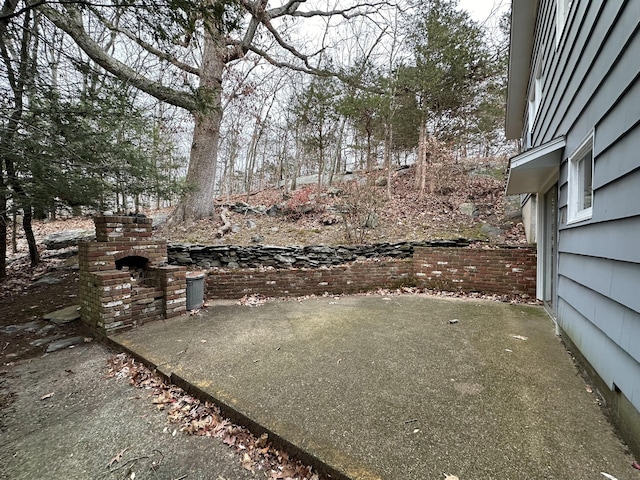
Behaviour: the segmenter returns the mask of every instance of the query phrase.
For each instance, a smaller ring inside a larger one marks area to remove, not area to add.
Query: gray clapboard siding
[[[596,141],[594,154],[596,158],[593,182],[594,189],[599,189],[640,168],[640,163],[638,160],[640,149],[640,126],[636,125],[634,129],[630,130],[616,142],[608,146],[603,152],[598,141]]]
[[[640,62],[637,62],[637,52],[640,47],[640,37],[637,30],[619,59],[613,64],[607,73],[594,71],[592,75],[604,79],[597,86],[597,90],[584,88],[576,96],[584,98],[580,109],[576,108],[567,112],[559,127],[560,131],[572,131],[583,132],[595,124],[597,128],[604,123],[623,123],[619,110],[628,108],[627,101],[634,101],[639,96],[634,86],[640,73]],[[625,125],[612,125],[615,130],[608,130],[611,125],[607,125],[598,134],[605,134],[605,137],[596,139],[600,150],[606,149],[616,137],[621,135],[636,122],[625,121]]]
[[[551,9],[551,3],[547,2],[540,2],[538,14],[536,21],[535,35],[530,66],[530,71],[534,72],[539,58],[542,54],[543,82],[546,80],[551,63],[548,60],[546,52],[554,41],[554,32],[555,26],[553,19],[555,8]],[[533,136],[535,128],[542,116],[542,103],[534,121],[534,125],[529,126]],[[530,102],[525,102],[525,121],[523,125],[527,126],[527,120],[529,117]],[[534,76],[530,75],[528,88],[529,93],[533,87]]]
[[[640,70],[637,60],[637,50],[640,44],[640,40],[637,35],[637,31],[626,32],[616,32],[610,37],[624,38],[628,40],[619,56],[609,56],[614,52],[604,52],[597,59],[608,59],[596,63],[596,68],[586,73],[587,77],[582,83],[575,95],[576,101],[571,103],[562,117],[557,117],[551,128],[555,127],[555,132],[560,131],[568,132],[573,129],[583,132],[606,115],[610,108],[620,102],[630,84],[632,85]],[[610,50],[615,50],[615,42],[609,39],[606,43]],[[560,105],[558,114],[563,111],[564,105]]]
[[[558,186],[558,203],[560,210],[565,209],[568,201],[568,164],[569,163],[565,162],[561,164],[559,171]],[[566,223],[561,215],[559,219],[561,224]]]
[[[540,126],[539,138],[540,142],[556,134],[560,129],[560,123],[572,109],[580,109],[585,104],[576,102],[575,96],[579,94],[585,83],[601,80],[611,66],[606,66],[595,79],[590,74],[597,59],[601,58],[606,62],[612,63],[617,56],[617,52],[612,56],[603,57],[599,55],[609,39],[613,38],[612,31],[615,27],[617,18],[616,13],[620,6],[618,1],[600,3],[598,6],[587,10],[587,6],[582,2],[578,2],[578,9],[574,12],[572,29],[568,38],[562,43],[559,51],[554,52],[550,60],[554,65],[554,70],[545,94],[549,97],[544,110],[545,123]]]
[[[567,298],[577,298],[586,295],[593,295],[593,301],[589,304],[575,304],[575,310],[596,327],[614,343],[619,346],[624,348],[631,357],[637,362],[640,358],[640,314],[627,308],[622,305],[594,292],[587,291],[585,287],[562,276],[559,283],[560,298],[566,301]]]
[[[572,341],[581,352],[590,354],[589,361],[608,386],[612,388],[613,380],[613,370],[608,361],[609,356],[603,355],[608,341],[615,349],[615,346],[596,326],[583,315],[574,308],[572,304],[559,297],[558,300],[558,312],[562,319],[561,324],[564,331],[568,334]]]
[[[635,312],[626,309],[623,313],[623,320],[620,347],[636,359],[640,358],[640,316]]]
[[[637,361],[630,355],[621,349],[589,320],[569,303],[560,297],[558,303],[558,312],[562,319],[562,328],[569,335],[573,342],[580,351],[587,355],[590,363],[606,384],[612,389],[616,386],[623,392],[636,409],[640,410],[640,371]],[[637,324],[639,319],[633,319],[629,324]]]
[[[622,330],[625,307],[616,302],[606,301],[606,297],[601,297],[596,302],[582,303],[575,304],[575,308],[578,313],[589,320],[595,326],[618,346],[622,343]],[[559,297],[572,304],[572,299],[595,294],[591,291],[587,291],[587,287],[574,282],[565,277],[560,277],[560,281],[558,285]]]
[[[603,91],[608,92],[612,85],[616,89],[629,83],[629,78],[620,78],[620,72],[606,90],[600,88],[601,83],[609,78],[611,71],[620,60],[624,45],[633,37],[632,32],[637,24],[636,20],[640,14],[640,2],[626,7],[624,14],[618,14],[616,2],[607,2],[601,6],[602,11],[591,10],[586,13],[577,42],[568,52],[569,57],[560,56],[560,63],[566,62],[568,69],[550,85],[546,94],[551,97],[547,104],[549,109],[544,112],[546,122],[540,128],[539,138],[541,142],[554,137],[560,133],[565,134],[571,129],[573,123],[589,105],[594,94]],[[600,110],[601,115],[606,110],[607,105],[603,105],[604,110]],[[630,65],[623,62],[623,67],[628,69]],[[639,12],[631,11],[637,8]]]
[[[640,238],[638,234],[640,230],[640,217],[631,217],[613,222],[603,222],[584,225],[579,224],[564,229],[559,232],[559,241],[558,250],[560,254],[569,253],[634,263],[640,263]],[[640,275],[635,280],[637,295],[640,296]]]
[[[609,183],[605,187],[594,188],[593,215],[590,222],[594,223],[599,222],[616,220],[640,215],[640,170],[637,169]],[[596,162],[595,177],[599,171],[598,162]],[[636,144],[636,150],[640,152],[640,142]],[[611,228],[615,228],[614,224]]]
[[[562,277],[569,279],[582,286],[605,297],[609,298],[640,314],[640,296],[638,290],[638,280],[640,276],[640,266],[632,263],[565,253],[559,259],[559,268]],[[640,355],[636,358],[640,363]],[[579,294],[574,298],[581,298]],[[582,292],[587,295],[590,292]],[[583,307],[588,303],[582,303]]]
[[[622,84],[627,86],[621,94],[615,98],[615,102],[609,102],[613,107],[598,122],[596,126],[597,135],[596,140],[597,148],[596,152],[605,150],[616,141],[625,135],[630,130],[636,127],[640,120],[640,82],[637,81],[640,76],[640,59],[636,54],[635,63],[631,66],[634,68],[628,68],[627,75],[619,80],[622,82],[625,78],[627,82]],[[635,41],[637,52],[640,51],[640,35],[636,35]],[[613,100],[616,90],[610,89],[609,99]],[[603,94],[600,101],[605,104],[607,95]]]
[[[587,11],[588,2],[577,2],[577,8],[571,19],[572,23],[566,26],[569,30],[556,51],[554,42],[548,60],[553,66],[544,89],[544,99],[541,112],[543,119],[534,135],[536,142],[541,143],[558,132],[558,124],[564,117],[572,102],[572,97],[579,89],[600,47],[601,39],[605,37],[611,27],[614,18],[603,16],[600,10],[614,12],[619,1],[610,1],[596,9],[592,8]],[[554,16],[551,23],[556,22]]]

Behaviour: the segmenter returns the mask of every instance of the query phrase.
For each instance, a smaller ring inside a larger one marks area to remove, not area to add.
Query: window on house
[[[571,6],[573,2],[572,0],[556,0],[556,46],[560,45],[560,42],[568,17]]]
[[[593,134],[591,134],[581,145],[569,159],[569,183],[568,187],[569,191],[568,218],[568,223],[578,222],[591,218],[592,214],[593,196]]]
[[[535,66],[533,82],[531,86],[529,98],[528,119],[528,135],[530,136],[538,113],[542,98],[542,56],[539,56]],[[531,137],[529,138],[529,145],[531,145]]]

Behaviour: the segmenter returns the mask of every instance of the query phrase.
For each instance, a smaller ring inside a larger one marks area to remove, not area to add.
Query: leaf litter
[[[186,434],[218,438],[237,453],[241,466],[252,473],[261,472],[269,479],[294,480],[326,480],[310,467],[292,458],[284,451],[274,447],[270,441],[267,432],[257,438],[245,428],[235,424],[221,414],[219,407],[208,401],[202,401],[190,395],[182,389],[165,381],[142,363],[124,353],[119,353],[108,360],[107,378],[127,379],[133,387],[150,391],[148,397],[156,408],[166,412],[168,421],[178,426],[172,432],[173,436],[179,431]],[[109,465],[119,462],[124,450],[113,458]]]

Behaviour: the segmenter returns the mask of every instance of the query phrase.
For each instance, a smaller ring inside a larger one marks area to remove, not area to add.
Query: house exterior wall
[[[566,145],[559,173],[558,263],[556,316],[560,328],[612,392],[620,393],[640,412],[640,80],[640,2],[609,0],[605,2],[573,1],[561,38],[556,39],[556,0],[540,0],[538,9],[532,64],[542,57],[542,98],[534,122],[524,121],[523,138],[529,137],[533,147],[562,136],[566,137]],[[593,202],[591,218],[574,224],[568,221],[569,157],[593,131]],[[532,72],[530,90],[534,81]]]

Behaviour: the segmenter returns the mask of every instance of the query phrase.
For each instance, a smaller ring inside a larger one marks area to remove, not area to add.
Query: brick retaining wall
[[[535,248],[470,249],[458,248],[435,248],[416,248],[413,257],[413,271],[417,286],[450,291],[478,292],[490,294],[527,296],[535,299],[536,291],[536,253]]]
[[[246,295],[257,294],[265,296],[295,296],[317,294],[357,293],[382,288],[396,288],[400,286],[415,286],[445,290],[521,296],[535,298],[536,266],[535,248],[527,247],[520,248],[482,249],[446,247],[415,248],[413,259],[393,260],[359,261],[339,266],[314,269],[254,269],[210,270],[206,280],[207,298],[240,298]]]
[[[356,262],[350,264],[314,269],[284,269],[280,270],[242,269],[209,272],[206,282],[207,298],[240,298],[246,295],[259,294],[265,296],[298,296],[327,293],[332,294],[364,292],[381,288],[396,288],[414,283],[412,272],[412,260],[378,261]]]

